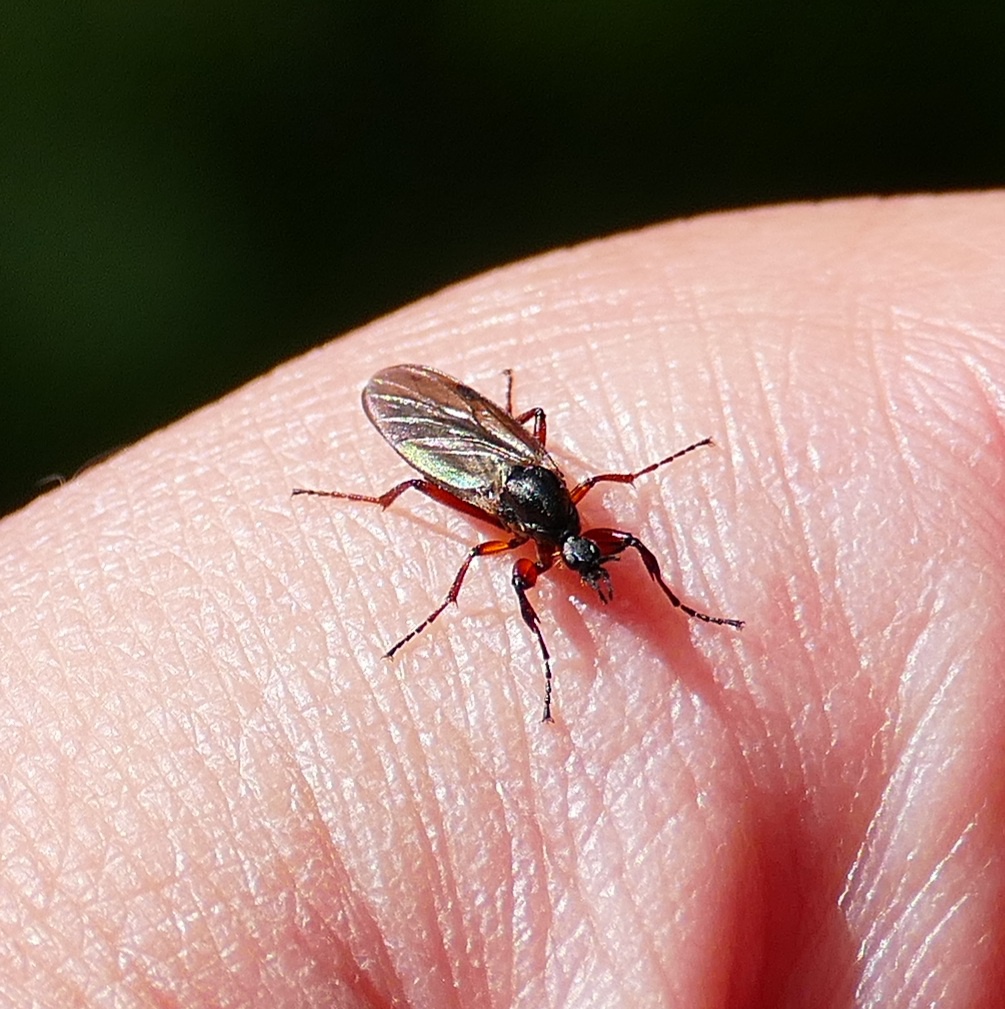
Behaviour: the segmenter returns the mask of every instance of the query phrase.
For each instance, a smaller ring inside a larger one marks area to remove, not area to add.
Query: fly
[[[506,409],[498,406],[473,389],[434,369],[416,365],[396,365],[380,371],[369,380],[362,393],[363,410],[378,432],[401,457],[423,476],[399,483],[380,496],[296,488],[292,495],[306,494],[379,505],[383,510],[410,488],[456,510],[490,524],[507,535],[471,546],[443,602],[385,653],[387,659],[422,632],[457,598],[470,565],[478,557],[511,551],[533,541],[538,559],[520,558],[514,564],[511,577],[523,620],[537,639],[545,665],[544,722],[552,721],[552,661],[535,611],[527,595],[540,576],[559,563],[571,569],[607,603],[614,593],[607,565],[629,549],[636,550],[650,576],[673,606],[700,621],[742,629],[742,620],[711,616],[686,605],[664,581],[656,557],[633,533],[609,528],[583,529],[577,505],[596,484],[604,482],[629,483],[713,441],[707,437],[635,472],[598,474],[570,487],[546,448],[546,413],[539,407],[515,415],[512,400],[512,372],[507,370]]]

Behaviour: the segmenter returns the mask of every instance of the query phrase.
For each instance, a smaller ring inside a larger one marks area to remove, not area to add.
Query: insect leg
[[[674,461],[698,448],[713,444],[712,438],[705,438],[652,464],[632,473],[608,473],[593,476],[575,486],[571,492],[571,496],[574,503],[578,503],[597,483],[604,482],[632,483],[638,478]]]
[[[512,392],[513,384],[513,369],[507,368],[503,373],[507,378],[506,401],[507,413],[516,419],[518,423],[523,424],[532,418],[534,419],[533,436],[544,446],[546,442],[547,428],[545,411],[539,407],[533,408],[517,416],[514,413]]]
[[[626,549],[632,548],[638,552],[650,576],[660,587],[663,592],[673,605],[681,609],[691,617],[710,623],[725,625],[740,629],[744,626],[744,621],[730,618],[717,617],[698,611],[683,603],[663,579],[657,559],[651,551],[633,534],[619,530],[599,528],[585,532],[584,536],[597,544],[603,555],[604,561],[615,558]]]
[[[534,423],[532,433],[533,437],[543,446],[546,444],[547,430],[546,413],[541,407],[536,407],[523,413],[515,418],[518,423],[523,424],[528,420],[534,418]]]
[[[380,496],[373,496],[351,493],[299,488],[293,489],[292,495],[308,495],[332,498],[357,502],[376,504],[385,509],[407,490],[414,489],[431,498],[454,509],[502,528],[502,524],[496,517],[469,503],[429,481],[415,478],[396,485]]]
[[[526,594],[526,590],[533,587],[540,575],[551,567],[551,563],[543,561],[536,563],[526,558],[521,558],[514,565],[512,576],[512,584],[518,596],[522,619],[535,635],[539,643],[545,666],[545,690],[543,722],[552,722],[551,708],[552,690],[552,673],[549,652],[539,625],[538,617]]]
[[[466,574],[472,562],[476,557],[503,552],[514,549],[526,542],[527,536],[519,535],[507,541],[490,541],[479,544],[470,549],[455,577],[448,593],[443,602],[418,625],[385,653],[384,657],[390,659],[404,645],[419,634],[435,620],[449,605],[456,602]]]

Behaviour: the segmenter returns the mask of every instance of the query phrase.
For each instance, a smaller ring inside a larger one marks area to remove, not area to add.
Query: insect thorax
[[[518,466],[511,469],[499,498],[499,516],[508,528],[525,533],[534,539],[558,545],[569,537],[578,535],[580,528],[580,518],[566,486],[559,475],[547,468],[539,466]]]

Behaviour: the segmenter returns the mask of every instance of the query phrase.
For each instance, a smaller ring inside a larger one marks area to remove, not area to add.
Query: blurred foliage
[[[845,194],[994,185],[1005,183],[1005,6],[986,3],[773,2],[620,0],[449,0],[382,5],[371,0],[283,5],[259,0],[149,5],[110,1],[67,5],[41,1],[0,16],[0,430],[0,513],[29,499],[46,473],[73,471],[94,455],[133,440],[300,350],[463,276],[546,248],[683,214],[750,203]]]

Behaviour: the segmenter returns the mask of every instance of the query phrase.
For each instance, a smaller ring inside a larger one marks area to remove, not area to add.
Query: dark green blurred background
[[[0,513],[27,501],[49,473],[71,474],[91,457],[134,439],[305,348],[468,274],[551,247],[675,216],[753,203],[830,195],[996,185],[1005,181],[1005,4],[999,2],[658,2],[654,0],[447,0],[393,5],[362,1],[315,5],[208,1],[170,6],[109,1],[74,5],[44,3],[0,14],[0,267]]]

